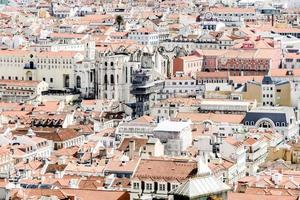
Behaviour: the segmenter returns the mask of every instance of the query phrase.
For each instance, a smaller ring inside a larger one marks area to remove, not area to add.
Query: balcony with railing
[[[25,63],[24,68],[25,69],[36,69],[36,66],[35,65],[32,61],[28,63]]]

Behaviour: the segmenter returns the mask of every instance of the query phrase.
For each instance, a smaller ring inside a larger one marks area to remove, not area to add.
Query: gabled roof
[[[194,198],[203,196],[211,194],[215,194],[228,191],[230,190],[230,187],[220,181],[213,176],[208,176],[204,177],[198,177],[192,178],[188,180],[177,188],[174,192],[177,195],[183,196],[185,197]]]
[[[155,117],[145,115],[143,116],[142,116],[130,122],[131,123],[143,123],[141,124],[149,123],[153,122],[154,118]]]
[[[135,151],[139,151],[141,147],[147,144],[148,138],[134,137],[125,137],[121,142],[118,148],[118,150],[123,151],[127,151],[129,148],[129,143],[132,141],[134,141],[135,145]]]
[[[141,161],[133,177],[134,178],[141,180],[149,179],[154,180],[164,180],[168,181],[170,180],[175,181],[179,181],[180,182],[186,180],[190,177],[195,176],[197,172],[197,163],[194,161],[190,161],[186,159],[178,160],[174,159],[170,159],[150,158],[152,159],[147,159],[141,160]]]

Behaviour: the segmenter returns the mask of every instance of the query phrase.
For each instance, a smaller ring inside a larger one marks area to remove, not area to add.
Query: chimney
[[[132,160],[134,156],[135,148],[135,140],[130,140],[129,143],[129,159]]]

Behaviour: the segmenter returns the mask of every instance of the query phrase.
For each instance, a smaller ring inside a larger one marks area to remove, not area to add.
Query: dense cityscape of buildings
[[[300,200],[300,192],[300,0],[0,0],[0,200],[156,200],[160,199],[169,200]]]

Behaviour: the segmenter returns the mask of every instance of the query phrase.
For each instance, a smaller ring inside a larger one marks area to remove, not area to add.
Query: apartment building
[[[12,153],[8,147],[4,146],[0,147],[0,176],[3,177],[9,177],[9,175],[12,169],[13,165],[13,158]]]
[[[156,46],[159,44],[160,38],[159,33],[153,30],[145,28],[142,28],[129,32],[128,37],[128,39],[136,41],[138,44],[145,45],[149,45]]]
[[[243,141],[245,147],[247,150],[247,157],[246,159],[247,171],[246,173],[250,175],[255,175],[258,170],[260,165],[264,163],[267,156],[268,146],[267,142],[264,139],[264,137],[259,137],[261,138],[255,137],[250,137]]]
[[[51,89],[63,90],[75,87],[75,80],[74,67],[77,62],[83,59],[83,54],[78,52],[70,52],[66,51],[56,52],[32,52],[24,50],[0,50],[0,68],[2,72],[1,79],[15,80],[42,81],[47,82]]]
[[[135,136],[145,136],[150,137],[148,136],[153,136],[153,130],[156,126],[156,121],[154,117],[148,116],[145,115],[131,121],[127,122],[120,122],[116,130],[116,137],[118,140],[122,138],[122,137]]]
[[[151,113],[152,116],[155,116],[156,119],[169,119],[176,116],[178,112],[179,113],[184,112],[193,113],[198,112],[198,110],[201,100],[193,98],[182,98],[178,97],[174,98],[175,97],[169,97],[168,99],[162,100],[154,105],[152,108]]]
[[[295,114],[292,107],[281,107],[277,106],[279,107],[259,107],[255,108],[248,112],[247,113],[244,120],[244,125],[249,128],[256,128],[269,129],[274,130],[283,135],[286,140],[293,139],[291,138],[296,138],[299,132],[299,127],[297,123]]]
[[[220,146],[220,154],[226,159],[233,160],[237,165],[237,169],[234,174],[235,178],[235,181],[245,176],[247,167],[246,166],[246,151],[244,147],[243,143],[237,140],[233,137],[228,137],[224,139],[223,140]]]
[[[29,129],[27,134],[25,135],[19,136],[15,136],[12,140],[13,157],[16,163],[21,162],[26,162],[34,160],[40,158],[44,159],[50,157],[53,148],[53,144],[52,141],[39,137],[35,136],[35,133],[30,129]]]
[[[167,99],[173,97],[194,97],[201,93],[198,84],[197,86],[197,81],[189,76],[186,76],[181,73],[177,73],[176,76],[170,78],[165,80],[165,83],[163,88],[158,97],[161,99]]]
[[[181,72],[185,75],[193,77],[195,77],[197,72],[202,71],[202,58],[197,56],[195,56],[191,55],[193,56],[178,57],[173,60],[173,74],[175,77],[176,73]]]
[[[214,8],[210,9],[210,11],[213,15],[215,17],[221,21],[226,21],[230,22],[235,21],[239,21],[242,19],[246,21],[255,21],[257,16],[256,17],[256,13],[255,8],[247,8],[229,7],[222,7],[218,8]]]
[[[70,128],[33,128],[33,131],[36,136],[53,142],[53,145],[51,145],[51,148],[55,150],[72,147],[74,146],[78,146],[82,145],[85,141],[85,137],[84,135],[79,133],[75,130]],[[28,130],[26,129],[19,128],[12,132],[15,134],[21,135],[25,135],[26,134]]]
[[[279,81],[281,80],[276,81],[276,80],[269,76],[264,76],[264,77],[261,82],[253,81],[249,81],[242,87],[236,90],[234,96],[239,96],[242,98],[240,99],[249,100],[256,100],[258,104],[258,105],[265,106],[291,106],[292,104],[292,84],[288,81]]]
[[[151,158],[152,159],[145,159],[141,160],[131,180],[130,200],[145,198],[149,199],[158,198],[168,198],[171,196],[171,192],[175,189],[186,180],[196,175],[197,173],[197,162],[193,161],[186,160],[158,159],[160,158],[155,159]]]
[[[223,71],[227,71],[231,75],[236,76],[245,75],[266,75],[270,69],[279,68],[281,61],[281,54],[279,49],[272,48],[266,49],[258,49],[253,47],[255,46],[251,43],[245,42],[242,48],[231,49],[223,50],[197,50],[196,54],[203,57],[203,66],[202,70],[208,72]]]
[[[42,93],[43,92],[48,90],[49,86],[45,81],[38,81],[8,80],[0,80],[0,98],[2,101],[17,102],[23,102],[29,100],[38,99],[36,98],[41,97]]]
[[[165,154],[167,155],[171,155],[175,156],[182,155],[187,148],[192,145],[192,135],[191,122],[189,121],[185,122],[181,122],[165,120],[159,123],[158,124],[156,128],[155,127],[153,131],[154,133],[154,137],[159,138],[162,143],[164,144],[165,148]]]
[[[300,68],[300,54],[298,53],[286,53],[284,56],[283,60],[282,61],[282,68],[287,69],[296,69]]]

